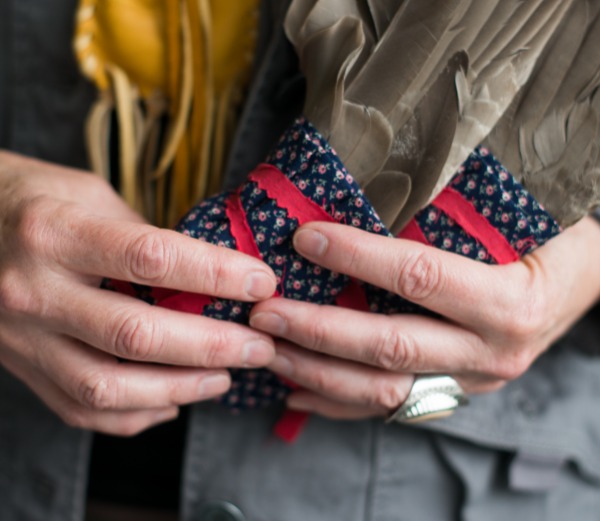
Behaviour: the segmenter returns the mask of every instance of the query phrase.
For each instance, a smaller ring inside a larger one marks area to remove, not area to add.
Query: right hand
[[[139,300],[98,288],[104,277],[246,301],[263,300],[273,295],[276,284],[274,273],[264,263],[240,253],[152,227],[126,205],[105,181],[93,175],[0,151],[0,364],[31,388],[68,425],[119,435],[132,435],[177,416],[179,405],[209,399],[226,392],[231,383],[225,367],[259,367],[268,364],[274,356],[273,340],[265,334],[234,324],[151,306]]]

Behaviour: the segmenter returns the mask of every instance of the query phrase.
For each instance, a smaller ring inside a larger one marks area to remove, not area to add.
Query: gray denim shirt
[[[600,508],[600,361],[600,330],[596,316],[590,315],[559,343],[551,348],[525,375],[495,394],[473,397],[471,405],[450,418],[416,428],[388,425],[379,420],[340,423],[313,416],[296,444],[287,445],[272,437],[272,427],[282,410],[276,408],[233,416],[215,404],[198,404],[191,412],[186,445],[182,499],[182,520],[203,521],[222,519],[258,521],[415,520],[598,519]],[[68,165],[87,166],[81,128],[95,92],[80,76],[70,49],[76,0],[0,0],[0,147]],[[91,434],[65,426],[20,382],[0,368],[0,521],[81,521],[83,517]],[[235,186],[262,157],[300,109],[303,82],[280,25],[287,1],[269,0],[264,2],[260,48],[261,59],[227,168],[226,186]]]

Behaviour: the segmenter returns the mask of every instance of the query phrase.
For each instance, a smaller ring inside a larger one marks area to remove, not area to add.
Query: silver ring
[[[387,422],[416,423],[449,416],[454,413],[457,408],[468,404],[468,399],[460,385],[452,377],[445,375],[437,376],[420,376],[416,377],[408,397],[402,405],[388,417]]]

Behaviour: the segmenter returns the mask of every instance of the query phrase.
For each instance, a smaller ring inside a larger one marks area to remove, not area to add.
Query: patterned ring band
[[[387,422],[416,423],[450,416],[457,408],[468,404],[468,399],[460,385],[452,377],[444,375],[436,376],[420,376],[416,377],[408,397],[402,405],[388,417]]]

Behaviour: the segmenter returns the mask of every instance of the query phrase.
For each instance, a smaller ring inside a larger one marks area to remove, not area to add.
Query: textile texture
[[[391,236],[358,186],[327,142],[309,122],[300,118],[283,136],[264,164],[259,166],[237,191],[225,192],[199,203],[181,220],[176,229],[185,235],[262,258],[275,272],[278,282],[277,296],[321,304],[346,306],[379,313],[431,313],[398,296],[312,264],[297,254],[292,245],[293,234],[299,226],[309,221],[322,220],[341,223],[384,236]],[[486,148],[479,147],[465,161],[447,188],[429,205],[418,213],[400,234],[400,238],[416,240],[434,247],[490,264],[513,262],[561,232],[558,224],[502,166]],[[134,295],[152,304],[243,324],[247,323],[252,304],[110,280],[108,287]],[[221,400],[234,411],[265,406],[285,398],[291,387],[269,371],[232,369],[233,387]]]

